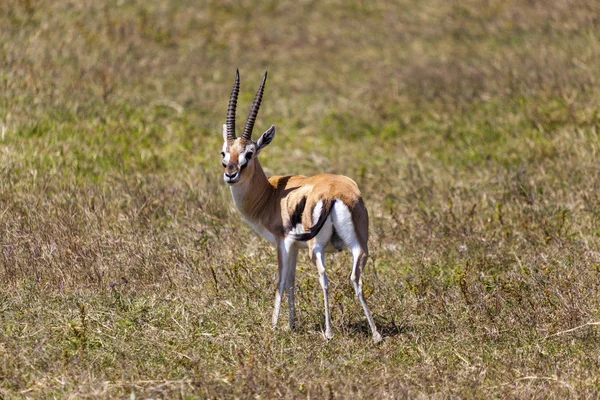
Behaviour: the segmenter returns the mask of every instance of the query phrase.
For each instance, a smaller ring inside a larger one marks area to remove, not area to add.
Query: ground
[[[0,5],[0,398],[276,398],[539,398],[596,397],[600,395],[600,212],[600,3],[589,1],[408,1],[129,1],[7,0]],[[255,131],[277,125],[277,138],[259,157],[268,174],[346,173],[358,182],[370,213],[370,258],[364,277],[367,300],[385,340],[374,345],[349,279],[351,255],[328,256],[334,339],[325,341],[321,292],[316,271],[305,255],[300,258],[297,279],[298,330],[288,331],[285,311],[275,332],[269,327],[277,269],[275,248],[242,223],[221,177],[221,131],[236,67],[242,75],[237,127],[241,127],[265,69],[270,74]]]

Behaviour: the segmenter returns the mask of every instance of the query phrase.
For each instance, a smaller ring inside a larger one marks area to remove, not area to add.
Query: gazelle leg
[[[286,281],[288,273],[287,267],[288,263],[288,253],[286,250],[285,244],[283,242],[278,244],[277,252],[278,256],[278,276],[274,307],[272,318],[272,328],[276,329],[280,311],[283,293],[286,286]]]
[[[375,343],[381,342],[382,338],[373,320],[362,291],[362,282],[361,273],[367,261],[367,254],[363,251],[361,247],[358,245],[352,248],[353,259],[353,266],[351,278],[356,294],[361,304],[373,335],[373,339]]]
[[[293,330],[295,327],[296,318],[295,307],[294,293],[295,287],[295,281],[296,267],[298,255],[299,250],[295,248],[291,248],[288,254],[287,271],[287,282],[289,314],[289,328]]]
[[[325,319],[325,337],[329,339],[333,338],[333,332],[331,326],[331,322],[329,309],[328,288],[328,279],[325,271],[324,258],[324,252],[322,247],[315,247],[312,252],[313,254],[313,261],[317,267],[319,275],[319,281],[321,285],[323,292],[324,297]]]

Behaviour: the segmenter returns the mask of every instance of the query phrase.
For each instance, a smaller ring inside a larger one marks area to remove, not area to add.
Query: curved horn
[[[239,75],[239,71],[240,70],[236,69],[236,79],[232,91],[228,107],[227,118],[226,122],[227,132],[227,140],[235,140],[236,136],[235,131],[235,122],[236,108],[239,91],[240,81]]]
[[[247,120],[242,137],[247,140],[251,140],[251,137],[254,125],[261,103],[264,90],[264,86],[267,78],[267,72],[265,72],[262,82],[256,95]]]

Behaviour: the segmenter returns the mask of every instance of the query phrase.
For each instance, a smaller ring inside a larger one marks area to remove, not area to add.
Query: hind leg
[[[380,342],[382,338],[376,327],[369,309],[363,295],[361,274],[367,261],[368,255],[368,213],[361,199],[351,212],[349,208],[343,203],[336,203],[332,215],[334,224],[336,231],[351,251],[353,256],[353,265],[351,279],[357,296],[363,309],[368,322],[375,342]]]
[[[319,282],[323,291],[325,315],[325,335],[326,339],[331,339],[333,335],[329,306],[328,285],[328,280],[325,269],[325,264],[324,255],[325,249],[331,238],[333,231],[333,222],[328,218],[324,223],[319,232],[313,239],[307,242],[309,253],[313,262],[317,268],[319,276]],[[313,222],[319,219],[318,211],[313,211]]]
[[[325,271],[324,258],[324,247],[320,245],[316,245],[311,251],[312,255],[312,259],[317,268],[319,275],[319,281],[323,291],[324,300],[325,318],[325,336],[327,340],[333,338],[333,332],[331,326],[331,319],[329,310],[328,287],[328,279]]]
[[[370,327],[373,337],[375,343],[381,342],[382,338],[374,322],[370,311],[364,298],[362,288],[362,281],[361,274],[367,261],[368,256],[360,246],[352,247],[353,261],[353,266],[351,278],[356,294],[361,304]]]

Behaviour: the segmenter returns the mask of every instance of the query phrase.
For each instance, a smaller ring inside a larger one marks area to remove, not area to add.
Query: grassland
[[[597,398],[600,393],[600,260],[600,3],[581,0],[531,1],[240,1],[92,1],[8,0],[0,3],[0,397],[5,398],[258,398]],[[273,333],[269,326],[276,270],[275,249],[242,224],[222,180],[220,163],[221,127],[236,66],[241,70],[240,125],[264,70],[269,70],[269,81],[256,131],[277,125],[277,139],[260,157],[269,174],[344,172],[358,181],[371,213],[371,259],[365,273],[366,295],[386,340],[374,346],[349,279],[350,257],[341,253],[329,261],[334,340],[323,340],[322,299],[315,268],[301,255],[297,280],[298,331],[283,328]]]

